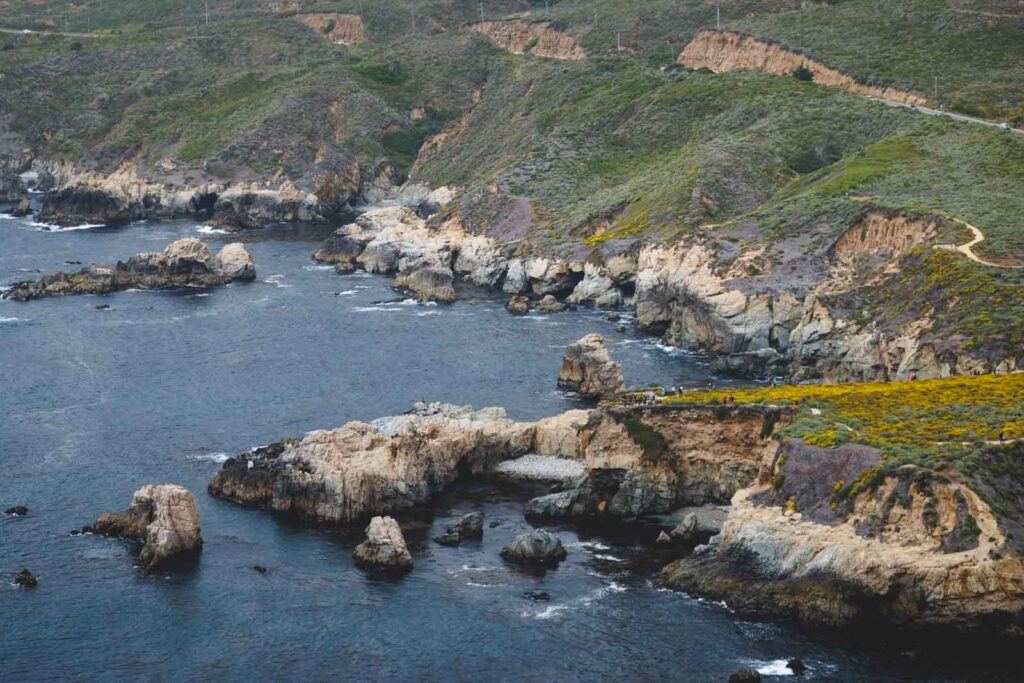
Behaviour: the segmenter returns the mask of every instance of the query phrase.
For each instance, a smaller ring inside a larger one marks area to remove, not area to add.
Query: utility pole
[[[936,74],[934,77],[934,98],[937,104],[938,98],[938,78]]]
[[[484,9],[483,2],[480,2],[480,14],[481,20],[480,18],[481,23],[484,23]]]
[[[720,13],[720,6],[716,4],[716,30],[721,30]]]
[[[415,36],[416,32],[416,16],[415,7],[413,7],[412,10],[412,32]]]
[[[621,44],[621,32],[617,32],[617,52],[621,52],[622,49]]]
[[[205,23],[208,27],[209,23],[209,7],[208,0],[204,1],[205,15]]]
[[[549,0],[545,0],[545,18],[549,18]]]

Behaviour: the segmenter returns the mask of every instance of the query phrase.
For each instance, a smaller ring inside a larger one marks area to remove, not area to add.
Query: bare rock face
[[[519,564],[540,565],[556,565],[567,557],[567,552],[559,539],[549,532],[543,529],[537,529],[532,532],[520,535],[509,545],[504,547],[501,552],[502,557],[508,561]]]
[[[22,199],[17,206],[10,210],[10,215],[17,217],[24,217],[30,215],[32,211],[30,203],[28,199]]]
[[[172,243],[162,252],[150,252],[138,254],[112,267],[94,266],[71,273],[60,272],[47,274],[38,280],[17,282],[3,294],[3,298],[24,301],[45,297],[78,294],[104,294],[127,289],[155,289],[206,288],[222,286],[234,279],[252,279],[255,275],[255,267],[249,254],[241,244],[226,245],[216,260],[203,242],[194,238],[183,238]]]
[[[456,295],[454,288],[454,274],[451,269],[437,261],[427,258],[417,261],[395,279],[393,285],[397,288],[407,291],[421,301],[431,301],[447,303],[455,301]]]
[[[611,360],[610,355],[604,345],[604,339],[599,335],[593,334],[582,338],[568,347],[563,358],[558,380],[558,388],[576,392],[582,396],[596,397],[621,391],[624,385],[620,366]]]
[[[218,254],[215,260],[215,270],[232,280],[254,280],[256,276],[256,268],[253,259],[242,243],[231,243],[224,246]]]
[[[377,516],[372,518],[366,530],[367,539],[355,548],[354,555],[357,564],[364,569],[391,572],[404,572],[413,568],[413,560],[408,550],[400,528],[395,518]]]
[[[193,556],[201,550],[202,544],[198,511],[190,492],[182,486],[168,484],[156,486],[146,486],[136,491],[130,506],[123,514],[107,513],[98,518],[91,529],[98,534],[137,540],[144,544],[139,557],[139,567],[143,573],[147,573],[172,561]]]
[[[304,519],[347,525],[375,515],[388,514],[427,502],[460,476],[485,471],[498,463],[532,453],[561,456],[566,449],[578,452],[570,432],[583,429],[586,421],[575,415],[558,422],[524,423],[510,421],[501,407],[475,410],[469,407],[443,404],[420,405],[408,414],[375,420],[372,424],[351,422],[339,428],[315,432],[301,439],[288,439],[227,460],[209,484],[209,493],[238,503],[262,507]]]
[[[827,450],[790,440],[762,462],[764,475],[734,496],[732,508],[719,535],[691,556],[664,567],[660,580],[665,586],[728,600],[731,607],[748,612],[795,617],[811,622],[834,625],[879,624],[900,627],[938,627],[1019,637],[1024,619],[1024,560],[1011,547],[991,509],[974,491],[948,478],[923,478],[908,470],[884,474],[880,453],[862,445]],[[834,481],[865,472],[880,472],[877,483],[843,502],[836,502]]]

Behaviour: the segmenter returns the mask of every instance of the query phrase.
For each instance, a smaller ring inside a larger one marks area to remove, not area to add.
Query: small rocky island
[[[193,557],[199,553],[203,544],[200,532],[199,514],[191,493],[182,486],[170,484],[155,486],[145,486],[135,492],[131,504],[124,513],[108,513],[100,516],[88,530],[97,534],[137,541],[143,544],[138,560],[139,568],[144,574],[172,563]]]
[[[163,252],[148,252],[137,254],[112,266],[91,266],[72,273],[64,272],[49,273],[39,279],[16,282],[2,294],[2,298],[20,301],[27,301],[46,297],[79,294],[103,294],[130,289],[151,289],[210,288],[222,286],[234,281],[249,281],[256,278],[256,266],[251,256],[242,243],[226,244],[215,257],[205,243],[195,238],[182,238],[168,245]]]

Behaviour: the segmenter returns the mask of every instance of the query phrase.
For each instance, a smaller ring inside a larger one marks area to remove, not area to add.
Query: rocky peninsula
[[[168,245],[163,252],[148,252],[138,254],[113,266],[92,266],[72,273],[60,272],[47,274],[38,280],[16,282],[3,292],[2,298],[23,301],[47,297],[80,294],[105,294],[128,289],[149,289],[210,288],[222,286],[234,281],[249,281],[255,279],[256,267],[251,256],[241,243],[226,244],[215,257],[203,241],[193,238],[183,238]]]

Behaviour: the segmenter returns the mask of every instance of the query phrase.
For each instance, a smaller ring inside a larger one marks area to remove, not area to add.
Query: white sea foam
[[[30,221],[29,225],[35,227],[44,232],[64,232],[82,230],[100,227],[104,227],[104,224],[84,224],[64,227],[40,222]]]
[[[0,317],[0,324],[11,324],[19,322],[23,322],[23,319],[15,317]]]
[[[625,562],[624,558],[620,558],[612,555],[595,553],[591,556],[597,559],[606,561],[617,562]]]
[[[779,659],[768,662],[752,662],[751,667],[756,669],[762,676],[790,676],[794,675],[793,671],[787,666],[787,660],[783,659]]]
[[[187,458],[198,461],[206,461],[218,463],[224,463],[230,457],[227,453],[219,452],[207,453],[189,455]]]
[[[592,550],[611,550],[611,546],[598,542],[586,541],[582,541],[577,544],[577,546]]]
[[[338,296],[348,296],[356,294],[356,290],[352,289],[348,289],[350,290],[345,290],[337,293]]]
[[[364,306],[360,307],[356,307],[351,310],[354,312],[400,312],[405,310],[399,307],[389,306]]]
[[[0,213],[0,220],[16,220],[19,218],[18,217],[5,213]]]
[[[627,587],[612,581],[611,583],[584,595],[564,603],[549,606],[538,612],[534,613],[527,611],[521,614],[525,617],[546,620],[550,619],[565,611],[588,606],[609,595],[626,591]]]
[[[332,265],[326,264],[317,264],[315,265],[308,265],[303,267],[304,270],[309,271],[332,271],[336,268]]]
[[[199,225],[195,227],[196,232],[203,234],[229,234],[229,231],[219,228],[213,226],[205,225]]]

